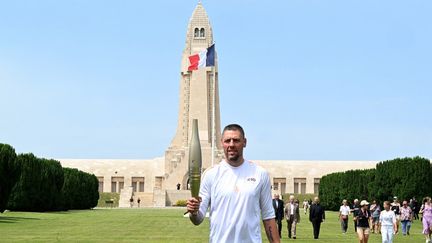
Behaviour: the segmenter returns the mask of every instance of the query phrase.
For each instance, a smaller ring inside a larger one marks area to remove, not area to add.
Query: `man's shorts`
[[[357,227],[357,233],[360,234],[369,234],[370,232],[370,228],[368,227]]]

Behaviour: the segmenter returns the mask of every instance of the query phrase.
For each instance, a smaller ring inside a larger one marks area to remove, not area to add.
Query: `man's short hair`
[[[241,134],[243,138],[245,138],[245,134],[243,129],[240,125],[236,124],[230,124],[226,126],[225,127],[223,130],[222,134],[224,134],[225,131],[239,131]]]

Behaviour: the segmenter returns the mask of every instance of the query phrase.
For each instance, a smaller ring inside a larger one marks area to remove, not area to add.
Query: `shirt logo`
[[[248,183],[249,181],[254,182],[256,182],[256,178],[252,177],[248,177],[250,178],[247,178]]]

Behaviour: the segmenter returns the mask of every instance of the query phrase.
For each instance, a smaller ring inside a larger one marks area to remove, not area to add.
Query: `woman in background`
[[[371,203],[370,210],[372,215],[371,222],[371,227],[372,233],[379,233],[379,218],[381,210],[380,205],[375,201],[377,200],[373,200],[372,205]]]
[[[368,208],[369,208],[369,204],[366,200],[362,200],[360,204],[360,209],[358,214],[356,218],[357,222],[357,233],[359,240],[360,243],[367,243],[369,238],[370,230],[369,220],[371,216],[371,214]]]
[[[400,209],[401,214],[400,214],[402,226],[402,233],[405,237],[405,235],[409,235],[410,233],[411,224],[413,219],[413,212],[411,208],[409,206],[408,208],[408,203],[405,199],[405,201],[403,201],[402,206]]]
[[[396,220],[396,216],[394,212],[395,211],[390,210],[391,206],[389,201],[385,201],[383,205],[384,209],[380,214],[379,222],[381,230],[382,239],[382,243],[392,243],[393,241],[394,234],[396,234],[398,229],[397,230]]]
[[[342,233],[344,234],[347,232],[348,224],[348,220],[350,212],[350,208],[347,203],[347,200],[344,199],[342,202],[342,204],[340,207],[339,213],[339,217],[341,224]]]
[[[397,228],[399,231],[400,215],[400,209],[401,205],[400,205],[399,201],[395,195],[393,202],[392,204],[391,202],[391,210],[394,211],[394,212],[396,216],[396,222]]]
[[[426,239],[426,243],[430,243],[431,242],[432,226],[432,210],[431,199],[430,197],[426,197],[424,200],[424,205],[420,211],[423,215],[422,219],[423,225],[423,234],[424,234]]]

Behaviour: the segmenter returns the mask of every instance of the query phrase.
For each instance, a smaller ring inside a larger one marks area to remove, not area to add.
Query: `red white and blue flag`
[[[211,45],[211,46],[197,54],[189,56],[190,66],[188,67],[188,71],[198,70],[199,68],[206,67],[215,66],[215,44]]]

